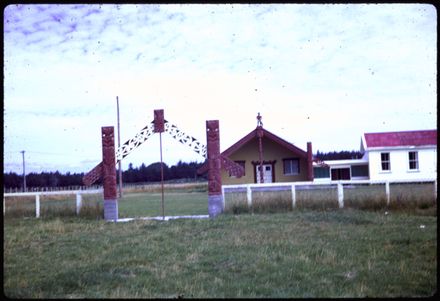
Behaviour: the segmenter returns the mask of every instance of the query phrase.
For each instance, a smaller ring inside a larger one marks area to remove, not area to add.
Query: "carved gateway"
[[[123,159],[144,142],[154,133],[168,132],[173,138],[188,146],[194,151],[207,159],[209,168],[208,173],[208,210],[210,216],[215,216],[223,211],[223,201],[221,193],[221,179],[220,170],[222,167],[235,176],[240,177],[244,175],[244,171],[243,167],[224,156],[220,155],[220,147],[219,124],[218,120],[206,121],[207,141],[207,146],[204,145],[195,138],[188,135],[177,127],[164,119],[163,110],[154,110],[154,120],[146,126],[132,138],[126,141],[115,153],[114,142],[114,131],[113,127],[102,127],[102,135],[103,161],[96,166],[88,173],[83,178],[84,184],[88,186],[92,184],[102,177],[104,189],[104,199],[114,200],[108,208],[104,205],[104,215],[106,219],[117,219],[116,163]],[[106,208],[111,211],[106,215]]]

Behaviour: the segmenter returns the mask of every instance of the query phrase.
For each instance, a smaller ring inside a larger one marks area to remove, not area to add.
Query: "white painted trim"
[[[36,194],[38,195],[35,195],[35,206],[36,214],[36,218],[39,218],[40,216],[40,195]]]
[[[252,204],[252,193],[251,186],[249,185],[246,186],[247,194],[247,202],[248,208],[251,208]],[[265,183],[268,184],[273,184],[271,183]],[[265,184],[261,184],[259,185],[263,185]]]
[[[293,185],[298,186],[312,185],[311,186],[317,185],[321,186],[322,185],[336,185],[337,183],[346,184],[385,184],[388,180],[342,180],[338,181],[333,181],[329,183],[317,182],[310,181],[292,182],[285,182],[265,183],[259,184],[255,183],[251,184],[243,184],[223,185],[225,189],[230,188],[248,188],[248,187],[252,190],[253,187],[266,187],[289,186]],[[423,179],[409,179],[389,180],[388,183],[407,183],[430,182],[435,182],[437,178],[427,178]]]
[[[115,220],[111,220],[111,222],[127,222],[137,220],[151,220],[166,221],[176,219],[180,219],[184,218],[191,219],[208,219],[210,215],[185,215],[183,216],[167,216],[163,217],[163,216],[150,217],[146,217],[126,218],[122,218]]]
[[[61,191],[51,191],[31,192],[26,192],[8,193],[4,193],[4,196],[25,196],[48,195],[67,194],[93,194],[102,193],[104,189],[97,189],[95,190],[81,190]]]
[[[77,193],[76,196],[76,213],[78,216],[81,210],[82,204],[82,197],[80,193]]]
[[[437,149],[437,145],[425,145],[421,146],[402,146],[384,147],[385,146],[379,147],[370,147],[366,148],[366,151],[383,151],[387,150],[391,151],[398,150],[412,150],[425,149],[429,149],[433,148]]]
[[[292,184],[291,186],[292,202],[292,208],[295,208],[296,206],[296,192],[295,185]]]
[[[337,185],[338,197],[338,202],[339,208],[343,208],[344,207],[344,203],[343,199],[344,199],[343,187],[342,183],[339,182]]]

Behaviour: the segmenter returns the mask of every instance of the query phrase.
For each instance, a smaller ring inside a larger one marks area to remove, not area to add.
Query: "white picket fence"
[[[313,182],[295,182],[250,184],[226,185],[222,185],[222,190],[223,200],[225,200],[225,193],[232,192],[241,192],[246,191],[247,199],[247,204],[249,208],[252,206],[252,191],[283,191],[290,190],[292,199],[292,207],[296,208],[296,193],[297,187],[312,186],[310,187],[317,186],[327,188],[333,188],[336,184],[337,188],[338,202],[339,208],[344,208],[344,185],[368,184],[373,185],[381,184],[384,185],[388,206],[390,203],[390,184],[428,183],[433,183],[434,187],[433,189],[435,200],[437,197],[437,179],[425,179],[421,180],[406,180],[384,181],[360,180],[348,180],[334,181],[329,183]],[[223,206],[225,206],[225,202],[223,202]]]
[[[93,190],[75,190],[55,191],[33,192],[9,193],[5,193],[3,199],[3,212],[5,216],[5,197],[16,197],[31,196],[35,196],[35,214],[36,218],[40,218],[40,197],[46,195],[69,195],[76,194],[76,214],[79,215],[82,205],[82,194],[102,194],[103,190],[101,189],[95,189]]]

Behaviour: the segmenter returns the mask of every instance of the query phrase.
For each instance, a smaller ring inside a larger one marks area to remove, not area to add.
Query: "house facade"
[[[221,172],[222,185],[238,184],[261,183],[287,182],[306,181],[313,181],[312,154],[312,146],[311,142],[307,142],[307,152],[301,149],[267,130],[263,128],[260,115],[257,116],[258,123],[257,127],[237,142],[221,153],[221,156],[226,157],[243,167],[244,171],[244,175],[240,177],[236,177],[222,167]],[[198,169],[199,174],[207,173],[207,162]]]
[[[245,172],[244,176],[238,178],[231,175],[223,169],[221,173],[223,185],[234,184],[257,183],[291,182],[300,181],[313,181],[312,158],[312,146],[310,141],[307,145],[307,152],[301,149],[263,128],[259,126],[226,150],[222,154],[240,165],[244,168]],[[262,176],[260,172],[260,158],[262,158]]]
[[[343,180],[356,180],[365,179],[381,181],[392,180],[412,180],[437,179],[437,130],[423,130],[421,131],[383,132],[379,133],[365,133],[361,139],[361,150],[364,154],[361,159],[347,160],[334,160],[314,163],[314,182],[325,182]]]
[[[369,163],[370,180],[401,180],[424,179],[430,179],[437,178],[437,130],[424,130],[422,131],[389,132],[383,133],[367,133],[363,135],[361,151],[365,151],[365,156]]]

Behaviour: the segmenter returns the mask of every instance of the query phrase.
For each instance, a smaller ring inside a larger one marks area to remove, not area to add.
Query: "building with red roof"
[[[432,180],[437,178],[437,130],[419,130],[417,131],[402,131],[388,132],[364,133],[361,139],[361,150],[364,154],[362,158],[353,160],[333,160],[314,164],[314,175],[315,181],[321,181],[325,182],[339,180],[355,180],[366,179],[383,181],[384,180]]]
[[[365,133],[362,138],[361,151],[365,152],[365,156],[369,163],[369,174],[371,180],[410,180],[415,179],[420,180],[437,178],[437,130],[420,130],[416,131],[383,132],[379,133]]]

